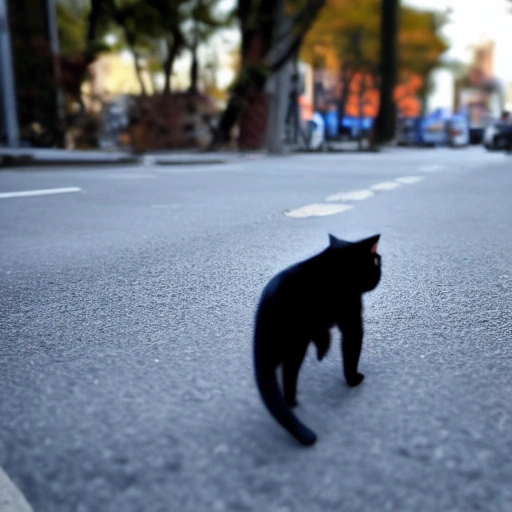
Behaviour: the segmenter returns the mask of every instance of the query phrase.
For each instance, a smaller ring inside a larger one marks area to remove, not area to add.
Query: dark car
[[[483,144],[489,150],[505,150],[512,151],[512,122],[508,121],[504,122],[500,121],[489,125],[485,130]]]

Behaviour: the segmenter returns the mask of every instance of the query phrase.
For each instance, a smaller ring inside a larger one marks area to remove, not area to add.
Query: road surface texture
[[[0,346],[0,465],[37,512],[247,512],[358,512],[377,511],[510,512],[512,508],[512,157],[479,149],[396,149],[374,154],[307,154],[282,157],[242,158],[230,163],[192,166],[147,164],[107,167],[13,169],[0,172],[1,305]],[[384,274],[379,287],[365,298],[365,338],[360,368],[367,377],[361,386],[349,390],[342,377],[338,334],[325,361],[317,362],[311,349],[300,374],[297,415],[319,435],[317,445],[305,449],[278,426],[263,407],[254,384],[251,354],[254,313],[262,288],[274,273],[325,248],[329,233],[352,241],[380,232]]]

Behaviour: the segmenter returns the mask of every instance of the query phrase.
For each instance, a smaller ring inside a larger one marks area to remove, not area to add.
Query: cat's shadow
[[[313,384],[305,375],[303,381],[304,391],[298,393],[298,405],[292,409],[300,420],[313,427],[319,438],[317,444],[328,438],[332,433],[332,419],[341,417],[346,419],[351,417],[351,411],[356,401],[360,400],[360,395],[364,392],[365,382],[354,388],[348,386],[342,376],[336,375],[329,371],[321,379],[317,378]],[[280,428],[265,414],[261,405],[255,402],[255,408],[251,411],[250,418],[242,419],[244,435],[246,439],[248,452],[253,452],[255,466],[265,466],[273,463],[287,454],[292,457],[297,451],[303,452],[304,447],[299,443],[284,430]],[[259,447],[255,452],[251,446],[256,439]],[[315,449],[316,444],[311,448]]]

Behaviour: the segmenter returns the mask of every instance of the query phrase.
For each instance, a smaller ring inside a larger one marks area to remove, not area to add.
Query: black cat
[[[263,291],[256,315],[254,342],[254,358],[256,382],[264,403],[274,418],[302,444],[311,446],[316,440],[316,434],[300,422],[289,408],[297,405],[296,394],[298,374],[310,341],[316,345],[318,360],[322,360],[330,346],[330,328],[337,324],[342,333],[342,346],[344,375],[349,386],[357,386],[365,377],[357,371],[363,336],[362,307],[362,294],[375,288],[380,280],[381,270],[381,257],[377,253],[378,235],[353,243],[340,240],[329,234],[330,246],[316,256],[287,268],[272,278]],[[283,394],[279,390],[276,373],[277,367],[282,364]]]

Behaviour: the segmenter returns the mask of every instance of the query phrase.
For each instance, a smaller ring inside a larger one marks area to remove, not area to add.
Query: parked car
[[[359,138],[368,138],[370,133],[371,128],[373,123],[373,118],[367,117],[344,116],[341,121],[339,129],[340,134],[345,134],[348,139],[355,140]]]
[[[442,110],[438,110],[429,115],[421,117],[406,117],[399,119],[397,133],[397,144],[404,146],[422,146],[433,147],[440,146],[463,147],[468,145],[470,141],[470,133],[467,118],[463,115],[458,114],[452,115]]]
[[[504,122],[500,121],[499,122],[491,123],[485,130],[483,143],[487,150],[507,150],[512,151],[512,122]]]
[[[416,146],[421,145],[421,118],[417,117],[406,117],[398,119],[397,130],[397,145],[402,146]]]
[[[468,122],[465,116],[455,115],[448,119],[447,123],[448,139],[448,144],[453,147],[463,147],[467,146],[470,142],[470,131]]]
[[[448,143],[447,122],[447,118],[442,115],[442,112],[435,112],[432,114],[421,118],[420,129],[421,141],[421,145],[433,147],[445,145]]]

